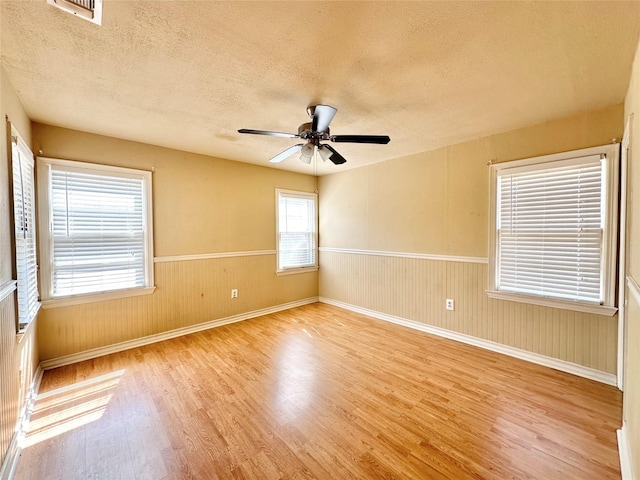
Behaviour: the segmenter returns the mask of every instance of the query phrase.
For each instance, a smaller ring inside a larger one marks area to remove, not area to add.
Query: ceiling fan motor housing
[[[305,139],[317,145],[320,140],[330,140],[330,130],[328,127],[325,132],[312,131],[312,123],[302,123],[298,128],[298,138]]]

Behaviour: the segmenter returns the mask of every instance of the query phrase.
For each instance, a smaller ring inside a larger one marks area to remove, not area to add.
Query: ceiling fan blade
[[[387,144],[391,141],[389,136],[375,135],[337,135],[329,137],[332,142],[355,143],[382,144]]]
[[[335,108],[327,105],[317,105],[308,108],[308,112],[312,118],[312,131],[317,132],[323,132],[327,131],[330,123],[334,117],[337,111]]]
[[[334,148],[329,145],[324,144],[320,147],[326,149],[332,152],[331,156],[328,159],[336,165],[338,165],[346,163],[346,159],[339,154]]]
[[[280,132],[268,131],[261,130],[245,129],[239,129],[238,132],[245,134],[255,134],[273,136],[287,138],[298,138],[298,134],[292,134]]]
[[[301,150],[304,145],[305,144],[298,144],[291,147],[270,159],[269,162],[272,163],[279,163],[294,154]]]

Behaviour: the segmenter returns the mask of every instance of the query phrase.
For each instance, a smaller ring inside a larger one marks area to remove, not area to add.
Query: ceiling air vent
[[[102,10],[102,0],[47,0],[48,3],[76,16],[87,20],[98,25],[101,25]]]

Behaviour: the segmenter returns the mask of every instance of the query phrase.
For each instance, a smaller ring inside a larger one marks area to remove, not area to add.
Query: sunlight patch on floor
[[[63,387],[38,395],[28,428],[28,432],[20,445],[23,449],[60,435],[98,420],[102,417],[125,370],[121,370]]]

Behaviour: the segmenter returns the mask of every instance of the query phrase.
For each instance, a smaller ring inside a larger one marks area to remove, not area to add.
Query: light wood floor
[[[45,372],[16,480],[79,479],[206,479],[225,478],[270,479],[284,478],[349,479],[381,478],[450,479],[620,479],[615,431],[621,424],[621,394],[612,387],[328,306],[313,304]]]

